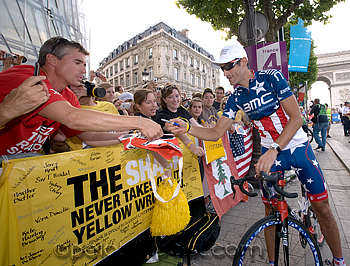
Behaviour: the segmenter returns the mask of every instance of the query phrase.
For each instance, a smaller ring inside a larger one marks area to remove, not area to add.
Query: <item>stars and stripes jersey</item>
[[[229,118],[234,119],[238,110],[242,110],[247,114],[254,125],[259,131],[261,138],[261,145],[264,147],[268,147],[279,137],[290,118],[286,113],[281,104],[282,101],[290,97],[294,97],[292,92],[286,80],[281,72],[273,69],[263,70],[265,71],[254,72],[254,78],[249,80],[249,91],[246,87],[238,86],[236,89],[230,96],[227,101],[223,115]],[[289,149],[297,146],[301,143],[307,142],[307,134],[300,128],[284,149]]]
[[[298,178],[306,191],[310,201],[315,202],[322,201],[328,198],[328,194],[326,184],[321,168],[311,147],[310,143],[307,141],[300,144],[296,147],[286,150],[284,149],[277,157],[274,163],[271,168],[271,172],[281,171],[283,174],[285,170],[294,170]],[[262,191],[261,195],[264,203],[267,204],[269,203],[267,196],[266,187],[260,186]],[[271,193],[273,206],[275,204],[276,194],[271,184],[267,184]],[[262,146],[261,151],[263,155],[268,149]]]

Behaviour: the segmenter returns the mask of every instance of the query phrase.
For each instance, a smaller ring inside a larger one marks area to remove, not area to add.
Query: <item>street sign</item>
[[[288,82],[289,79],[287,54],[286,45],[284,41],[279,42],[268,43],[253,45],[255,46],[245,47],[248,56],[249,64],[250,68],[256,71],[271,69],[276,69],[281,71],[285,77]]]

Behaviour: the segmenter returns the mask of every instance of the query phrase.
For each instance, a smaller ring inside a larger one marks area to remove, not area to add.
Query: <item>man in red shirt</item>
[[[86,58],[89,54],[79,43],[59,37],[53,37],[45,42],[39,52],[40,75],[47,77],[43,81],[48,89],[50,96],[47,101],[29,113],[19,116],[6,123],[0,131],[0,154],[5,155],[21,153],[37,153],[47,138],[60,128],[66,137],[77,135],[81,140],[92,146],[101,146],[117,144],[116,135],[106,131],[119,131],[137,129],[150,140],[154,140],[162,136],[162,130],[159,125],[148,119],[142,119],[138,117],[119,116],[111,114],[96,112],[91,110],[81,109],[75,94],[66,87],[69,85],[78,86],[86,72]],[[14,89],[18,87],[28,78],[34,74],[34,66],[20,64],[0,73],[0,104],[4,101],[5,97]],[[99,131],[98,133],[90,131]]]

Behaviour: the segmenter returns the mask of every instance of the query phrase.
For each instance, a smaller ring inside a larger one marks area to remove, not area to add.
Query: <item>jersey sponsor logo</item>
[[[280,91],[280,94],[283,94],[289,91],[290,90],[289,87],[286,88]]]
[[[272,101],[273,101],[273,98],[267,97],[273,93],[269,92],[264,94],[259,98],[256,98],[251,100],[248,102],[243,104],[243,108],[246,113],[249,112],[256,110],[262,106],[262,105],[266,105]]]

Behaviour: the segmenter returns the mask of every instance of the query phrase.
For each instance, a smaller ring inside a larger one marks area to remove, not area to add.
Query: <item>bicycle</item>
[[[269,247],[270,256],[274,257],[275,265],[295,266],[300,265],[323,265],[322,258],[318,243],[315,239],[313,235],[304,223],[308,223],[312,224],[312,219],[304,219],[307,214],[316,219],[311,210],[305,203],[301,204],[300,212],[290,208],[284,198],[296,198],[299,194],[284,191],[285,182],[280,172],[271,173],[271,175],[261,172],[260,178],[262,179],[264,184],[271,183],[277,194],[277,206],[276,210],[272,209],[271,215],[264,217],[251,226],[242,238],[237,248],[233,261],[233,266],[250,265],[270,265],[269,258],[266,245],[264,232],[266,228],[275,227],[274,231],[275,247]],[[238,185],[241,191],[250,197],[257,196],[257,194],[245,191],[243,187],[244,182],[255,178],[255,176],[247,176],[237,180],[231,175],[231,185],[235,195],[235,190],[234,186]],[[268,194],[273,195],[271,189],[267,188]],[[314,222],[313,226],[317,227],[317,222]]]
[[[313,136],[313,132],[309,127],[307,124],[303,125],[302,127],[304,131],[307,135],[307,137],[309,141],[310,144],[312,142],[314,137]]]

